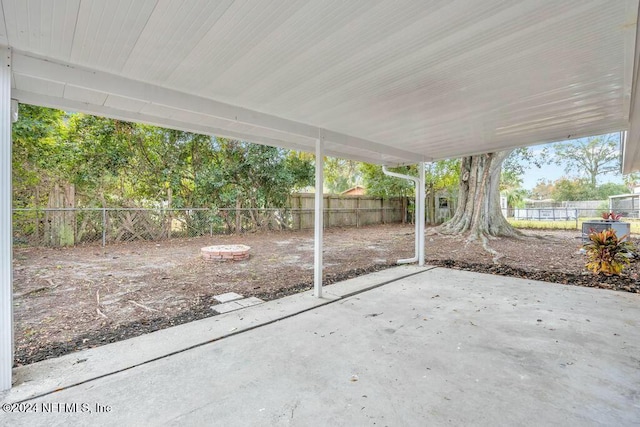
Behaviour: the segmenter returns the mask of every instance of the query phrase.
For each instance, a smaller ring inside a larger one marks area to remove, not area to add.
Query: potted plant
[[[610,212],[603,212],[601,215],[604,221],[609,222],[615,222],[619,221],[622,217],[622,214],[616,214],[616,213],[612,211]]]
[[[631,232],[631,224],[628,222],[621,221],[622,217],[622,213],[617,213],[613,211],[608,211],[601,214],[601,220],[585,220],[582,224],[582,239],[583,243],[587,243],[589,240],[589,235],[594,232],[598,232],[607,229],[611,229],[615,230],[618,236],[622,236],[620,240],[624,240],[628,239]]]

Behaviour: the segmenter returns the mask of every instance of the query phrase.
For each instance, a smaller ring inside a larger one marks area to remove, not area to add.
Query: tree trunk
[[[429,183],[426,190],[426,208],[427,224],[432,225],[437,223],[436,204],[436,199],[435,194],[434,187],[433,183]]]
[[[511,152],[510,150],[501,152],[464,157],[461,166],[458,199],[458,205],[454,216],[440,227],[439,231],[444,234],[461,234],[468,233],[470,240],[480,239],[485,243],[488,236],[520,236],[519,232],[508,223],[501,212],[499,187],[502,162]]]

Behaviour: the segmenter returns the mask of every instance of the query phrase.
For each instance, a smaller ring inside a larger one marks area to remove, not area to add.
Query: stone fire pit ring
[[[240,261],[248,259],[250,247],[245,245],[215,245],[201,248],[201,255],[204,260],[213,261]]]

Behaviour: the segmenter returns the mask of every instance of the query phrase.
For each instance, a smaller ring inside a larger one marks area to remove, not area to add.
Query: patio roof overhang
[[[593,1],[488,0],[484,1],[351,1],[347,2],[206,0],[183,2],[140,0],[135,2],[62,0],[50,1],[1,0],[0,43],[12,48],[12,97],[18,101],[167,126],[312,152],[318,135],[324,135],[326,154],[388,165],[454,157],[628,129],[624,171],[640,168],[638,109],[631,107],[635,81],[637,0]]]
[[[323,154],[387,165],[414,163],[463,156],[616,131],[627,131],[622,155],[624,173],[640,169],[640,101],[638,97],[637,0],[482,0],[399,0],[314,1],[310,0],[193,0],[189,1],[149,0],[0,0],[0,262],[0,391],[11,386],[12,345],[11,116],[10,100],[88,113],[317,153],[316,186],[321,186]],[[316,295],[320,297],[322,276],[322,215],[316,215]],[[316,197],[316,212],[322,212],[322,197]],[[424,261],[424,239],[421,235],[420,261]],[[424,200],[424,186],[419,184],[421,205]],[[422,185],[425,163],[420,163]]]

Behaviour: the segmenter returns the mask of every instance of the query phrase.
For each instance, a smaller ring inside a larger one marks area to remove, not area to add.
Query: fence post
[[[297,210],[297,220],[298,225],[297,229],[300,230],[302,229],[302,217],[303,213],[302,208],[302,197],[301,195],[297,195],[296,200],[297,200],[296,205],[297,205],[295,209]]]
[[[106,208],[103,207],[102,212],[102,223],[103,227],[102,232],[102,247],[105,247],[106,245],[106,222],[107,224],[106,217]]]
[[[39,211],[37,207],[36,210],[36,241],[39,246],[40,244],[44,245],[44,239],[43,237],[42,241],[41,243],[40,236],[40,228]]]
[[[356,203],[356,228],[359,228],[360,224],[359,223],[359,219],[360,201],[360,196],[357,196]]]
[[[171,239],[171,234],[172,220],[171,211],[169,207],[168,209],[164,210],[166,219],[164,219],[168,225],[167,226],[167,239]],[[162,214],[162,209],[161,212]]]
[[[578,221],[578,210],[576,207],[575,211],[576,225],[576,230],[580,229],[579,228]]]

